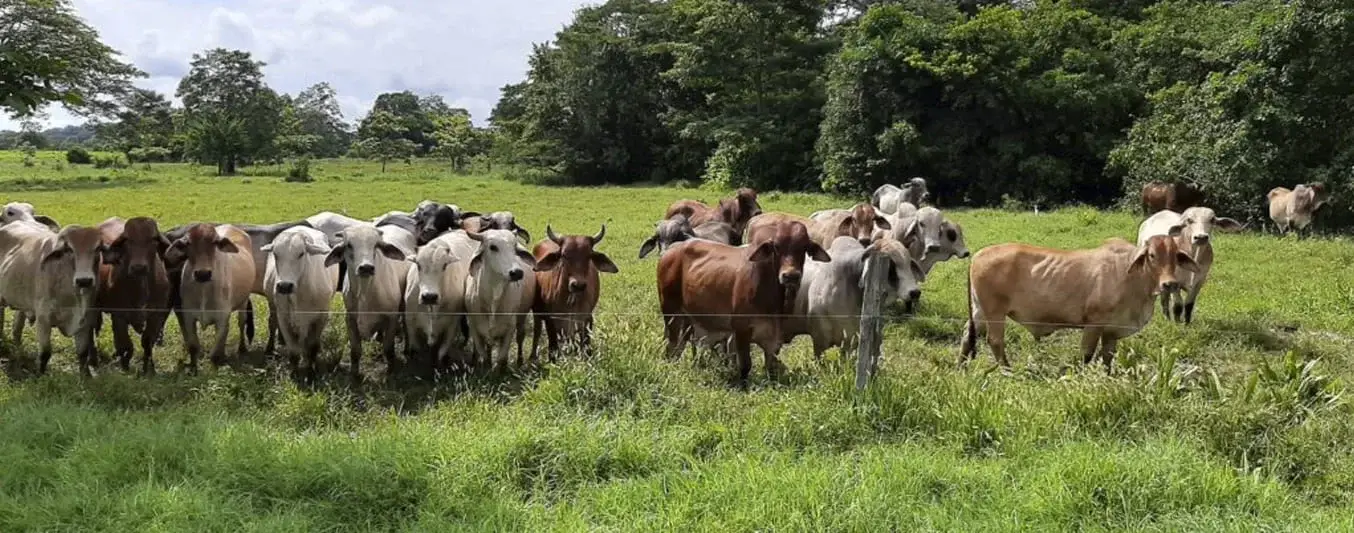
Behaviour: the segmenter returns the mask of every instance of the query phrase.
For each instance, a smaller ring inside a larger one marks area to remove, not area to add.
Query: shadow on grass
[[[1286,351],[1292,347],[1292,341],[1276,332],[1276,327],[1291,332],[1293,328],[1269,325],[1254,319],[1210,319],[1202,322],[1208,327],[1210,333],[1208,343],[1213,344],[1234,342],[1263,351]],[[1202,324],[1197,320],[1194,324],[1184,327],[1198,327]]]
[[[133,186],[152,183],[155,181],[149,178],[134,176],[117,176],[101,175],[99,176],[80,176],[69,178],[21,178],[0,181],[0,192],[59,191],[69,191],[94,190]]]

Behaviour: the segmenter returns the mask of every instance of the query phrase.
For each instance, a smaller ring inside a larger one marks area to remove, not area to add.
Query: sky
[[[216,47],[247,50],[264,63],[265,81],[276,91],[295,94],[317,82],[328,81],[335,89],[345,117],[352,123],[365,114],[380,93],[407,90],[420,94],[440,94],[450,106],[467,108],[478,125],[485,123],[503,85],[523,80],[532,44],[548,41],[571,20],[574,10],[597,2],[574,0],[72,0],[79,15],[99,32],[101,39],[150,76],[135,83],[171,96],[188,69],[192,54]],[[46,128],[84,123],[56,106],[47,108]],[[0,130],[18,130],[18,123],[0,113]]]

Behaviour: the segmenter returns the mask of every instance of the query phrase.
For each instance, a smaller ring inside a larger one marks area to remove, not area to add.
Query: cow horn
[[[594,235],[591,239],[594,245],[602,241],[605,235],[607,226],[605,222],[601,226],[601,228],[598,233]]]
[[[561,246],[563,245],[563,240],[561,237],[554,233],[552,228],[550,224],[547,224],[546,233],[548,238],[555,243]]]

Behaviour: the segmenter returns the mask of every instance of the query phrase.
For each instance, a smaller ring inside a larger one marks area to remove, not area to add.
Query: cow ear
[[[1215,222],[1216,226],[1225,231],[1232,232],[1241,231],[1245,226],[1231,218],[1226,217],[1216,218]]]
[[[908,260],[910,268],[915,278],[919,282],[924,282],[926,275],[922,266],[917,260],[909,255]]]
[[[548,253],[538,261],[536,263],[533,270],[537,272],[546,272],[554,269],[562,258],[558,251]]]
[[[126,237],[120,237],[112,243],[108,245],[102,246],[101,260],[104,264],[115,265],[121,262],[125,248]]]
[[[905,247],[910,247],[919,236],[920,220],[915,218],[908,222],[905,230],[899,240]]]
[[[639,251],[638,259],[643,259],[657,247],[659,237],[658,235],[654,235],[642,243],[642,245]]]
[[[55,220],[48,216],[44,215],[35,215],[34,220],[48,227],[56,232],[60,232],[60,226]]]
[[[165,249],[162,258],[168,268],[174,268],[186,260],[186,254],[184,251],[187,247],[188,243],[186,237],[174,241]]]
[[[477,212],[470,211],[466,212],[462,212],[460,216],[460,220],[463,221],[467,219],[476,218],[482,217],[481,213]]]
[[[1130,263],[1129,270],[1131,271],[1143,268],[1146,264],[1149,254],[1149,249],[1147,245],[1139,247],[1135,253]]]
[[[1177,266],[1193,273],[1199,273],[1199,266],[1197,262],[1187,254],[1181,251],[1178,251],[1176,256],[1177,260]]]
[[[325,268],[330,267],[341,262],[348,246],[345,242],[332,247],[325,259]]]
[[[1183,231],[1185,225],[1183,223],[1171,226],[1168,231],[1168,236],[1173,237],[1178,237]]]
[[[766,241],[757,246],[753,254],[749,257],[749,261],[754,262],[758,262],[769,261],[773,259],[775,254],[775,247],[774,243],[770,241]]]
[[[527,264],[530,267],[534,270],[537,264],[537,261],[532,253],[519,246],[515,250],[517,257]]]
[[[163,258],[165,253],[173,246],[173,242],[170,241],[167,236],[160,232],[157,236],[157,251],[163,260]]]
[[[400,261],[404,260],[406,255],[400,248],[390,243],[384,242],[379,242],[377,245],[377,250],[383,255],[391,260]]]
[[[807,252],[809,257],[814,260],[819,262],[826,263],[831,262],[831,258],[825,249],[816,243],[811,243]]]
[[[482,251],[477,251],[470,262],[469,268],[471,272],[476,272],[482,266],[483,260],[483,255]]]
[[[848,216],[841,222],[837,228],[836,236],[851,236],[853,232],[852,230],[854,226],[854,219]]]
[[[521,227],[514,222],[514,231],[523,241],[527,242],[531,242],[531,237],[529,231]]]
[[[70,250],[69,245],[63,240],[59,240],[54,250],[45,255],[42,260],[42,264],[47,264],[51,262],[61,260]]]
[[[878,228],[886,230],[891,230],[892,226],[885,217],[877,215],[874,220],[874,225]]]
[[[594,252],[592,255],[591,260],[596,267],[601,272],[610,273],[614,274],[620,272],[616,264],[607,256],[603,253],[599,252]]]
[[[216,242],[216,246],[218,250],[228,253],[237,253],[240,251],[237,245],[228,238],[218,238]]]

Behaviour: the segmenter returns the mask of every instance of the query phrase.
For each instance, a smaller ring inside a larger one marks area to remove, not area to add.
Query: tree
[[[358,137],[366,139],[380,136],[369,132],[370,122],[377,111],[387,114],[394,119],[399,136],[416,145],[416,153],[427,153],[433,146],[431,135],[434,128],[430,116],[424,111],[420,98],[412,92],[405,91],[396,93],[385,93],[378,96],[373,106],[372,113],[362,120],[358,129]]]
[[[248,52],[216,48],[193,56],[190,72],[179,83],[177,94],[182,101],[188,122],[220,132],[232,132],[233,140],[208,147],[190,143],[189,149],[204,162],[214,162],[222,175],[233,175],[238,164],[270,155],[282,110],[282,99],[265,84],[262,72],[263,62],[254,61]],[[188,138],[199,140],[217,138],[195,135]],[[226,129],[225,124],[238,125]]]
[[[455,113],[447,115],[440,115],[433,118],[435,128],[433,136],[436,143],[434,154],[451,159],[453,168],[458,171],[462,170],[466,162],[472,157],[478,154],[481,147],[479,140],[481,133],[474,128],[468,114]]]
[[[74,113],[85,116],[106,114],[115,108],[114,98],[130,90],[131,79],[146,76],[140,70],[117,59],[118,52],[99,41],[98,33],[79,18],[68,0],[0,0],[0,104],[16,117],[29,116],[45,103],[58,102]]]
[[[396,159],[408,158],[414,154],[417,148],[415,143],[404,137],[407,132],[405,125],[395,114],[382,110],[373,110],[363,121],[363,135],[353,147],[355,156],[381,161],[382,173],[386,171],[387,162]]]
[[[115,113],[115,121],[99,126],[100,137],[113,148],[126,154],[137,148],[163,147],[168,149],[174,130],[170,100],[163,95],[149,89],[135,88],[119,100],[120,110]]]
[[[294,98],[291,103],[299,131],[303,134],[313,138],[313,144],[306,150],[318,157],[335,157],[346,152],[352,136],[350,125],[345,122],[335,91],[328,83],[322,82],[305,89]]]

